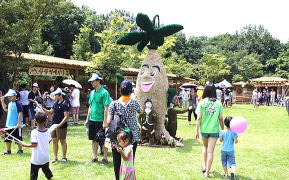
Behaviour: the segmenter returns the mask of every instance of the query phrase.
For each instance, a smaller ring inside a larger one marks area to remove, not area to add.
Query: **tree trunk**
[[[153,108],[156,112],[158,117],[157,119],[157,123],[155,135],[157,141],[162,141],[160,140],[165,139],[166,143],[172,144],[176,146],[183,146],[182,144],[171,137],[165,128],[165,117],[167,110],[167,102],[168,80],[165,68],[160,56],[156,50],[149,50],[148,54],[145,59],[139,73],[137,78],[136,89],[136,98],[143,107],[146,100],[149,99],[153,102]]]
[[[16,71],[14,72],[13,73],[13,79],[12,77],[13,88],[14,90],[19,91],[19,73],[20,72]]]

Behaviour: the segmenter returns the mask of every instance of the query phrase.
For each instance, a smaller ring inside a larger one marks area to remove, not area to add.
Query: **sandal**
[[[55,159],[51,161],[52,164],[57,162],[58,160],[59,159]]]
[[[102,159],[102,161],[100,163],[101,166],[104,166],[108,164],[108,160],[106,159]]]
[[[92,158],[91,162],[94,163],[94,162],[98,162],[98,158]]]
[[[61,162],[67,163],[66,162],[69,160],[66,158],[62,158]]]
[[[207,175],[203,174],[203,177],[206,178],[210,178],[209,174]]]
[[[4,152],[3,151],[3,155],[7,155],[11,154],[11,150],[8,150]]]

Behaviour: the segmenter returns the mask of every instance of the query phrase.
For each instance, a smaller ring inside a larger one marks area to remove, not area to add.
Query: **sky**
[[[184,26],[184,30],[182,32],[186,34],[186,37],[193,36],[202,36],[202,35],[211,37],[219,34],[230,33],[232,34],[240,30],[247,25],[263,25],[274,37],[279,39],[284,43],[288,42],[289,38],[289,0],[142,0],[144,1],[136,0],[72,0],[70,1],[78,6],[85,5],[94,10],[99,14],[103,13],[107,13],[116,9],[126,10],[132,13],[136,16],[139,12],[145,13],[152,19],[154,15],[159,14],[161,24],[180,24]]]

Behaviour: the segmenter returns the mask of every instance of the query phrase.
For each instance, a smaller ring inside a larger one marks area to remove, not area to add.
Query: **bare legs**
[[[11,151],[11,144],[13,143],[9,142],[6,142],[6,147],[7,151]],[[22,150],[22,147],[19,143],[18,146],[18,150]]]
[[[206,171],[207,163],[207,153],[208,143],[208,139],[206,138],[201,139],[203,140],[203,144],[202,153],[203,162],[202,160],[203,166],[202,165],[204,171],[205,169]]]
[[[209,171],[210,171],[213,160],[214,151],[217,139],[218,138],[207,138],[209,139],[204,138],[202,139],[203,141],[203,146],[204,144],[202,153],[203,155],[203,168],[205,167],[206,170],[204,174],[204,177],[208,177],[209,175]]]
[[[72,115],[73,121],[74,124],[78,124],[79,120],[79,114],[74,114]]]
[[[97,155],[99,144],[98,142],[94,141],[92,141],[92,149],[93,153],[92,151],[93,155],[93,159],[97,159]],[[108,150],[107,148],[103,146],[103,159],[107,160],[107,156]]]

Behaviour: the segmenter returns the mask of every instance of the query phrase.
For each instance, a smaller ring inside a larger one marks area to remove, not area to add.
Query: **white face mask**
[[[152,107],[152,103],[150,102],[149,102],[145,103],[146,110],[147,109],[151,109]]]
[[[174,104],[172,103],[170,103],[170,108],[174,108]]]

